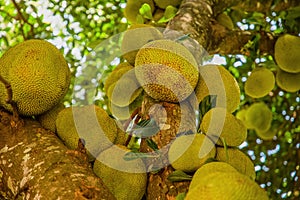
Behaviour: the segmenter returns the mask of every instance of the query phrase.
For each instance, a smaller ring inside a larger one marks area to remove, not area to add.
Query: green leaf
[[[187,174],[184,172],[180,170],[175,170],[177,171],[172,172],[168,177],[167,179],[172,182],[188,181],[192,180],[192,176]]]
[[[144,3],[139,10],[140,15],[147,19],[151,19],[153,18],[152,13],[152,11],[150,5],[146,3]]]
[[[164,17],[168,20],[172,19],[176,14],[178,10],[177,8],[170,5],[168,6],[167,6],[164,13]]]
[[[175,200],[184,200],[186,196],[186,193],[184,192],[182,193],[180,193],[177,195]]]
[[[136,125],[136,126],[132,128],[130,132],[134,135],[141,138],[148,137],[154,135],[160,130],[159,127],[153,118],[149,119],[151,120],[143,120]]]
[[[152,149],[156,151],[159,150],[157,144],[151,139],[146,139],[146,142],[148,146]]]

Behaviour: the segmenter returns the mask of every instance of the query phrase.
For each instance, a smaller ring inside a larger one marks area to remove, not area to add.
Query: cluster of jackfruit
[[[264,140],[271,140],[276,134],[276,130],[272,125],[273,117],[272,112],[268,106],[263,102],[257,102],[252,104],[247,108],[245,108],[236,113],[236,117],[242,121],[247,128],[248,129],[254,129],[259,137]]]
[[[92,161],[97,157],[99,153],[106,149],[115,144],[124,144],[126,139],[125,132],[120,128],[115,120],[109,116],[105,110],[100,107],[93,105],[86,105],[88,106],[76,107],[69,107],[61,110],[57,116],[56,121],[56,129],[57,133],[60,138],[68,148],[73,150],[78,148],[79,140],[83,143],[87,151],[89,160]]]
[[[127,19],[129,21],[134,24],[138,23],[159,24],[164,23],[171,19],[175,14],[182,0],[138,0],[140,1],[132,0],[128,0],[126,6],[124,10],[124,15]],[[143,5],[147,5],[145,10],[144,8],[143,10]]]
[[[296,92],[300,90],[300,37],[288,34],[284,34],[284,35],[278,38],[275,44],[275,59],[277,64],[279,68],[277,71],[276,76],[276,82],[279,87],[283,90],[289,92]]]
[[[237,199],[250,200],[254,199],[267,200],[269,199],[266,192],[252,179],[248,176],[241,173],[233,166],[225,162],[209,162],[199,168],[196,172],[193,177],[190,185],[189,190],[185,199],[190,200],[213,199]],[[238,158],[236,158],[235,162],[239,162]],[[233,159],[235,158],[235,152],[234,154]]]
[[[64,57],[56,47],[47,41],[35,39],[31,39],[18,44],[6,51],[0,59],[0,75],[11,85],[12,93],[12,100],[16,103],[19,114],[27,116],[39,115],[51,109],[62,100],[69,88],[71,74],[67,63]],[[8,98],[6,89],[4,84],[0,84],[0,104],[7,110],[12,111],[11,105],[6,102]]]

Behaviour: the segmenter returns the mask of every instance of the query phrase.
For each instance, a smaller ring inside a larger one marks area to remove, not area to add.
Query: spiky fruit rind
[[[214,65],[206,65],[199,68],[200,75],[199,80],[195,89],[195,94],[197,98],[199,103],[206,97],[210,95],[217,96],[217,100],[218,107],[226,107],[228,111],[232,113],[236,110],[240,103],[240,89],[238,84],[236,80],[232,74],[222,66]]]
[[[146,170],[143,161],[140,159],[136,159],[128,161],[124,159],[125,154],[130,151],[126,147],[118,145],[115,145],[100,153],[95,162],[93,166],[93,170],[96,175],[101,178],[104,183],[112,193],[118,200],[141,200],[146,190],[147,178]]]
[[[220,145],[224,145],[222,141],[223,139],[226,143],[226,145],[231,146],[238,146],[243,143],[246,139],[247,135],[247,128],[244,126],[243,122],[238,119],[224,108],[218,107],[209,110],[203,117],[202,121],[200,125],[200,129],[208,136],[210,137]]]
[[[257,68],[252,71],[250,76],[248,78],[245,83],[245,93],[249,96],[255,98],[260,98],[265,96],[274,88],[275,84],[275,79],[274,75],[272,71],[266,68]]]
[[[266,131],[271,127],[272,117],[272,112],[267,105],[263,102],[252,103],[251,105],[247,110],[245,118],[246,120],[247,125],[248,123],[249,128],[261,131]]]
[[[83,138],[84,143],[89,155],[89,159],[92,160],[102,151],[106,149],[112,145],[116,137],[117,133],[117,128],[114,120],[107,114],[105,110],[100,107],[92,105],[80,107],[70,107],[63,110],[58,114],[56,122],[57,134],[68,148],[72,149],[76,149],[78,146],[78,140]]]
[[[234,167],[237,171],[249,177],[250,179],[255,180],[256,176],[254,165],[252,161],[249,157],[249,156],[244,153],[243,152],[236,148],[228,148],[226,149],[222,147],[217,147],[216,159],[220,161],[225,162],[229,164]]]
[[[152,13],[155,9],[154,3],[153,0],[128,0],[126,4],[126,6],[124,10],[124,15],[127,19],[129,21],[133,23],[136,23],[137,21],[137,17],[139,14],[139,10],[143,4],[147,3],[151,8]]]
[[[300,90],[300,72],[298,73],[289,73],[279,69],[277,71],[276,78],[276,82],[279,87],[283,90],[289,92],[296,92]]]
[[[38,121],[41,123],[42,127],[49,130],[53,132],[56,132],[56,120],[58,115],[60,111],[62,111],[65,107],[63,103],[60,103],[56,105],[51,109],[41,115],[37,116]]]
[[[175,7],[179,6],[182,0],[154,0],[154,1],[158,7],[164,9],[168,6],[171,5],[169,6],[173,6]]]
[[[299,73],[300,71],[300,37],[288,34],[284,34],[284,35],[278,38],[275,44],[275,59],[279,67],[283,70],[287,72],[294,73]]]
[[[202,179],[200,179],[197,185],[193,189],[189,190],[185,199],[188,200],[205,200],[209,199],[213,200],[218,199],[228,199],[233,200],[237,199],[250,200],[256,199],[265,200],[269,199],[266,192],[254,181],[250,179],[246,176],[240,173],[236,172],[213,172],[210,173]]]
[[[215,156],[216,150],[214,145],[209,138],[202,134],[191,134],[189,135],[184,135],[179,137],[174,140],[170,147],[168,154],[169,161],[175,170],[180,170],[186,172],[194,172],[203,165],[208,158],[212,158]]]
[[[157,100],[172,102],[180,102],[187,98],[193,91],[198,81],[198,73],[197,62],[191,53],[183,45],[171,40],[156,40],[146,44],[138,51],[135,62],[135,73],[138,80],[148,95]]]
[[[141,47],[147,43],[154,40],[162,39],[163,37],[162,33],[156,28],[152,26],[144,24],[132,24],[124,33],[123,39],[121,45],[121,50],[123,54],[123,56],[130,64],[134,65],[135,63],[136,54]]]
[[[67,62],[59,50],[52,44],[44,40],[32,39],[33,40],[28,40],[18,44],[6,52],[0,60],[1,70],[1,75],[10,83],[13,94],[13,100],[17,105],[19,114],[28,116],[33,115],[38,115],[43,113],[55,106],[65,95],[69,87],[71,75]],[[7,95],[3,85],[3,83],[0,89],[2,94],[0,98],[0,104],[8,110],[12,111],[11,105],[6,103]]]

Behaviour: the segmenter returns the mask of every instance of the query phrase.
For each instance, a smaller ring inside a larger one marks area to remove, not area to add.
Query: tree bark
[[[85,154],[76,150],[68,150],[55,134],[42,128],[39,123],[31,119],[23,119],[23,123],[18,122],[14,122],[11,115],[1,110],[0,115],[0,181],[0,199],[45,199],[49,200],[64,199],[76,199],[80,200],[87,199],[107,199],[111,200],[115,199],[114,197],[99,178],[95,176]]]

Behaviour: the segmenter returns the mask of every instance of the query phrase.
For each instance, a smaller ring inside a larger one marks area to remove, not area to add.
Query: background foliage
[[[97,104],[106,107],[106,97],[101,92],[105,78],[119,61],[119,58],[110,58],[110,53],[116,46],[116,41],[110,43],[104,48],[95,48],[100,43],[111,36],[126,30],[128,23],[123,15],[123,10],[126,4],[125,0],[117,0],[113,1],[105,0],[100,1],[94,0],[83,1],[77,0],[36,0],[32,1],[0,0],[0,56],[9,48],[27,39],[34,38],[40,38],[49,41],[58,47],[65,56],[70,66],[73,76],[73,81],[68,94],[65,99],[65,105],[76,104],[86,100],[85,95],[92,95]],[[262,54],[257,47],[260,41],[260,34],[270,33],[275,37],[283,33],[300,34],[300,6],[276,11],[251,11],[247,12],[234,8],[227,9],[226,13],[230,16],[236,28],[249,31],[257,31],[256,35],[244,48],[240,55],[215,55],[211,61],[223,64],[237,79],[242,92],[240,109],[244,108],[257,101],[265,101],[273,111],[273,120],[272,125],[277,128],[277,133],[273,140],[265,141],[257,137],[255,131],[249,130],[247,141],[240,148],[249,154],[254,162],[257,175],[257,182],[267,190],[271,199],[295,199],[299,197],[300,189],[299,179],[300,173],[300,100],[299,91],[295,93],[287,93],[276,86],[268,96],[258,99],[254,99],[244,94],[244,84],[251,70],[258,66],[265,66],[276,73],[276,65],[273,58],[273,49],[268,53]],[[84,70],[91,77],[95,77],[93,84],[99,88],[99,93],[89,92],[88,84],[84,84],[86,80],[82,74]],[[89,56],[93,55],[93,52],[102,53],[100,58],[89,61]],[[273,6],[280,4],[281,0],[274,0]],[[94,65],[93,71],[85,66]]]

